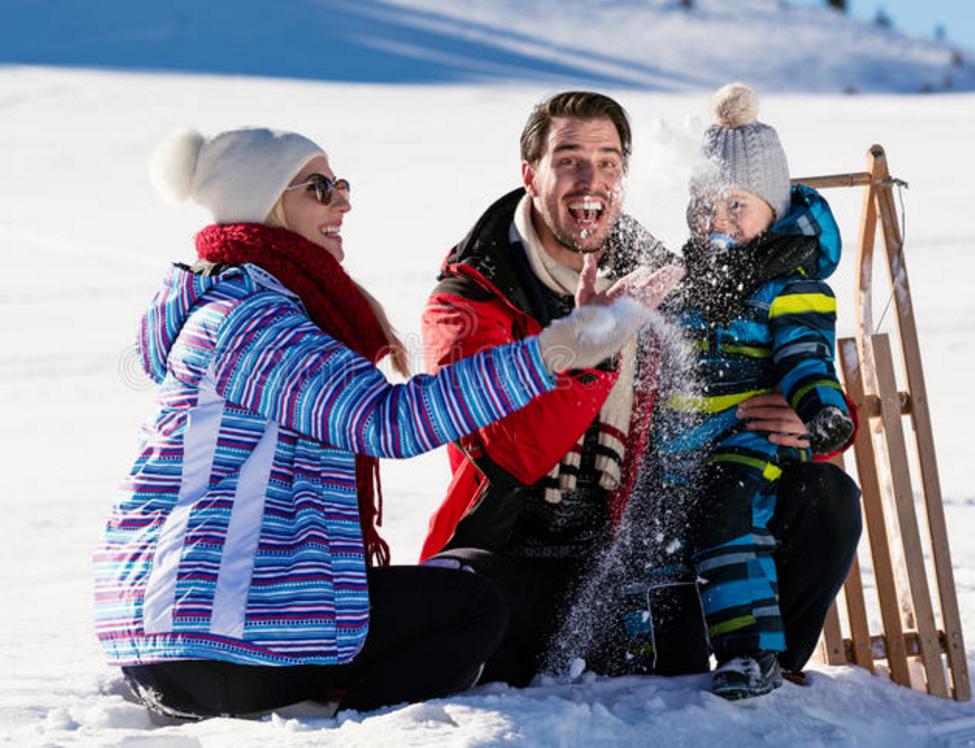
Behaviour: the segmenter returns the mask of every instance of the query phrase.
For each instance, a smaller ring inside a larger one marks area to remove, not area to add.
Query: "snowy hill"
[[[4,4],[0,34],[0,63],[239,74],[371,83],[530,82],[677,91],[713,88],[730,79],[741,78],[765,90],[821,92],[866,91],[913,93],[924,90],[975,90],[975,54],[955,56],[949,44],[914,38],[858,21],[824,8],[801,8],[773,0],[696,0],[693,11],[683,11],[675,0],[356,0],[249,0],[245,2],[178,0],[163,2],[34,0]]]

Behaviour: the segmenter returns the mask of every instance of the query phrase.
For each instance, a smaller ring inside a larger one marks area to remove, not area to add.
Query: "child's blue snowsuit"
[[[789,236],[807,244],[806,256],[815,259],[758,286],[729,321],[719,325],[697,306],[684,306],[679,323],[692,338],[696,353],[696,390],[672,393],[663,405],[667,421],[683,424],[681,430],[659,428],[654,445],[664,465],[662,479],[673,488],[692,492],[695,501],[687,533],[691,560],[701,583],[701,593],[711,644],[719,660],[758,650],[782,651],[786,644],[779,610],[776,572],[772,554],[776,541],[765,527],[775,508],[777,480],[785,465],[810,459],[810,450],[773,446],[764,432],[749,432],[735,414],[738,403],[778,386],[805,424],[829,404],[850,413],[833,367],[836,300],[825,280],[834,270],[840,257],[840,235],[827,203],[813,189],[793,188],[791,212],[755,242],[780,241]],[[734,266],[736,247],[728,255],[729,268]],[[816,237],[818,252],[808,237]]]

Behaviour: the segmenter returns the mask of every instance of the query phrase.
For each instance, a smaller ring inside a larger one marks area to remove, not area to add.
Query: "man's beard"
[[[550,227],[552,234],[565,250],[579,254],[592,254],[602,251],[605,247],[610,235],[615,228],[619,218],[619,211],[615,211],[611,217],[607,220],[605,237],[596,246],[590,247],[582,246],[576,237],[570,235],[557,226]]]

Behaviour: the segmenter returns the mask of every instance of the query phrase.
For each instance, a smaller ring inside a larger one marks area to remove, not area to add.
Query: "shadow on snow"
[[[487,24],[472,22],[441,13],[411,9],[380,0],[239,0],[235,2],[176,0],[143,3],[126,0],[97,0],[88,4],[69,0],[35,0],[7,5],[0,33],[0,63],[268,76],[361,83],[445,83],[482,81],[543,82],[681,90],[704,82],[593,51],[571,47],[540,36],[529,36]]]

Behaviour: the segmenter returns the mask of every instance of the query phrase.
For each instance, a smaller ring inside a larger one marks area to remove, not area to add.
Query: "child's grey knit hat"
[[[774,128],[757,121],[758,97],[752,88],[740,82],[725,84],[712,98],[712,109],[716,123],[708,128],[703,136],[702,151],[709,163],[703,168],[696,170],[691,181],[691,193],[695,196],[707,191],[724,187],[735,187],[746,190],[764,199],[775,210],[775,221],[781,220],[788,214],[790,205],[790,186],[788,165],[785,153]]]

